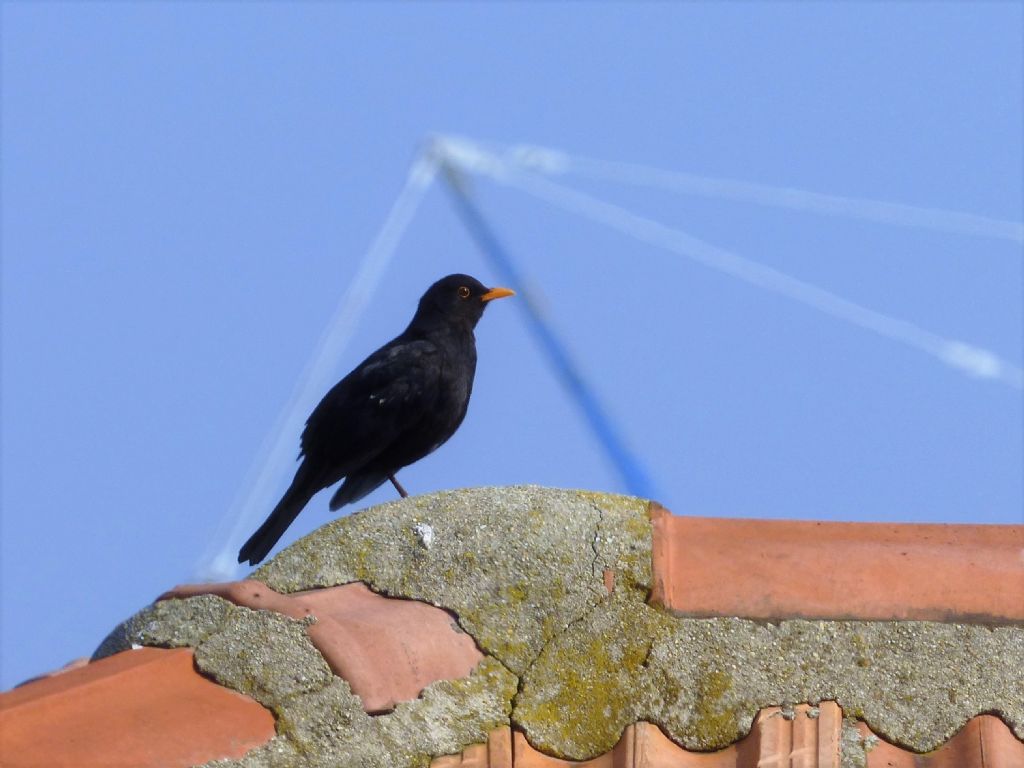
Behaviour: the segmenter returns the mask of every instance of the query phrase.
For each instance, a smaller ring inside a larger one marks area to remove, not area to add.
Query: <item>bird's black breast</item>
[[[399,438],[381,455],[381,463],[397,469],[412,463],[432,452],[451,437],[461,424],[466,414],[472,390],[476,364],[475,343],[471,332],[464,334],[454,333],[432,339],[439,351],[426,374],[435,381],[426,383],[423,389],[425,394],[419,415],[411,417]]]

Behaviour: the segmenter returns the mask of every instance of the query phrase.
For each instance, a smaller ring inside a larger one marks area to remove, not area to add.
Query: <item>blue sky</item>
[[[411,161],[429,134],[449,133],[511,145],[528,142],[587,157],[763,185],[768,199],[790,189],[965,213],[1013,224],[1023,220],[1021,3],[680,4],[74,4],[6,2],[2,8],[2,524],[0,682],[3,688],[90,652],[112,626],[174,584],[194,579],[225,539],[233,509],[257,525],[291,477],[297,434],[284,435],[289,459],[265,468],[274,490],[249,502],[252,469],[405,181]],[[474,195],[670,508],[678,514],[926,522],[1022,523],[1024,449],[1022,392],[1007,381],[972,377],[920,350],[537,199],[511,185],[474,177]],[[944,339],[966,342],[1021,368],[1023,251],[1019,240],[897,225],[568,174],[550,179]],[[412,493],[475,485],[526,483],[620,491],[623,487],[532,340],[515,299],[492,306],[478,329],[479,367],[470,416],[448,445],[400,475]],[[439,185],[429,188],[345,349],[329,364],[331,381],[403,329],[423,288],[442,274],[465,270],[494,285],[499,277],[476,250]],[[317,497],[287,533],[286,543],[328,521],[327,494]],[[391,499],[384,487],[366,502]]]

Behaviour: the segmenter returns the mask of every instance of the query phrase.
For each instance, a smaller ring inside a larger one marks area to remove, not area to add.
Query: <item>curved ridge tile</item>
[[[1007,725],[999,718],[993,715],[979,715],[971,720],[942,746],[927,754],[914,753],[892,744],[877,736],[863,722],[857,725],[863,739],[874,737],[877,741],[867,752],[866,768],[1022,768],[1024,764],[1024,743],[1015,738]]]
[[[741,741],[716,752],[692,752],[672,742],[657,725],[642,721],[628,726],[613,749],[591,760],[571,761],[547,755],[531,746],[523,733],[505,728],[493,730],[486,743],[467,747],[462,754],[436,758],[429,768],[839,768],[853,764],[869,768],[1021,768],[1024,764],[1024,743],[1016,739],[1004,722],[992,715],[978,715],[939,749],[925,754],[911,752],[877,738],[862,721],[855,726],[860,741],[848,742],[847,754],[840,754],[844,725],[842,709],[834,702],[826,701],[817,706],[804,705],[788,708],[772,707],[761,710],[750,733]]]
[[[736,616],[755,619],[814,618],[873,620],[920,620],[993,624],[1024,623],[1024,563],[1019,556],[1024,547],[1024,525],[898,524],[714,518],[676,516],[657,505],[652,505],[654,583],[651,602],[690,617]]]
[[[32,682],[0,696],[0,761],[5,768],[106,768],[113,765],[130,765],[136,768],[182,768],[218,758],[237,758],[274,737],[274,719],[269,711],[250,698],[208,680],[195,670],[191,650],[143,648],[117,654],[96,662]]]
[[[627,726],[615,747],[604,754],[586,761],[570,761],[547,755],[531,746],[523,733],[504,728],[492,732],[486,744],[470,746],[460,755],[436,758],[430,768],[747,768],[840,768],[839,742],[842,725],[842,712],[834,702],[824,702],[818,707],[803,705],[784,711],[777,707],[761,710],[749,735],[735,744],[715,752],[699,752],[689,751],[671,741],[657,725],[642,721]]]

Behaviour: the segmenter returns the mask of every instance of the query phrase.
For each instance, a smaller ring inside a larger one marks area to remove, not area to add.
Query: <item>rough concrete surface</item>
[[[802,702],[838,701],[846,713],[862,719],[888,740],[921,752],[939,747],[976,714],[999,710],[1020,736],[1024,715],[1024,633],[1011,627],[995,629],[924,622],[843,622],[792,620],[770,625],[737,619],[677,619],[628,600],[618,599],[596,609],[551,644],[524,677],[513,715],[533,743],[564,757],[579,758],[611,749],[625,725],[641,719],[656,723],[676,741],[691,750],[715,750],[744,737],[761,707]],[[572,710],[572,721],[559,715]]]
[[[516,677],[493,659],[485,659],[468,678],[455,681],[443,681],[430,685],[417,700],[400,704],[391,713],[375,716],[367,715],[345,681],[336,677],[325,687],[287,702],[276,709],[279,737],[236,761],[224,760],[207,764],[224,768],[304,768],[311,767],[394,768],[398,766],[427,766],[434,756],[458,752],[466,745],[484,741],[491,729],[508,722],[511,698],[516,686]]]
[[[299,695],[320,690],[331,682],[333,675],[326,661],[306,633],[307,620],[297,621],[276,613],[239,608],[232,621],[226,622],[218,632],[207,637],[195,650],[195,661],[198,668],[221,684],[251,696],[269,708],[278,707]]]
[[[746,734],[759,707],[832,698],[888,739],[918,752],[936,748],[980,712],[996,712],[1024,739],[1024,627],[997,628],[923,622],[788,621],[771,624],[732,619],[681,619],[646,604],[650,581],[650,528],[645,501],[626,497],[529,487],[463,490],[407,499],[372,508],[329,524],[283,551],[254,575],[278,591],[295,591],[361,580],[383,594],[418,599],[451,610],[488,656],[468,679],[433,684],[417,699],[381,716],[366,715],[345,681],[333,676],[306,637],[302,622],[236,607],[214,597],[173,600],[150,607],[115,630],[100,649],[109,652],[128,643],[195,646],[197,662],[207,674],[270,705],[278,717],[278,738],[230,766],[415,766],[483,739],[490,728],[511,721],[535,746],[551,754],[580,760],[610,750],[627,724],[643,719],[659,724],[672,739],[690,749],[721,749]],[[847,740],[846,766],[863,761],[863,745]],[[615,588],[609,595],[603,574],[615,571]]]
[[[452,610],[484,651],[501,659],[514,673],[521,673],[538,654],[544,645],[603,598],[602,569],[615,568],[619,579],[647,585],[650,579],[650,526],[646,514],[647,502],[625,497],[527,487],[474,489],[409,498],[387,504],[332,522],[286,549],[253,575],[281,593],[361,581],[382,594],[415,598]],[[420,532],[430,526],[430,546],[426,547]]]
[[[101,643],[91,657],[94,661],[131,648],[134,644],[164,647],[196,647],[211,634],[221,627],[238,609],[231,603],[219,597],[205,595],[184,600],[167,600],[152,604],[115,627]]]

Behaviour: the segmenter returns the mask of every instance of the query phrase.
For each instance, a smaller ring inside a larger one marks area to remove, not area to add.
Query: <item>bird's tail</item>
[[[239,550],[238,563],[247,562],[254,566],[263,560],[314,494],[320,489],[317,485],[310,483],[300,468],[290,487],[264,522]]]

